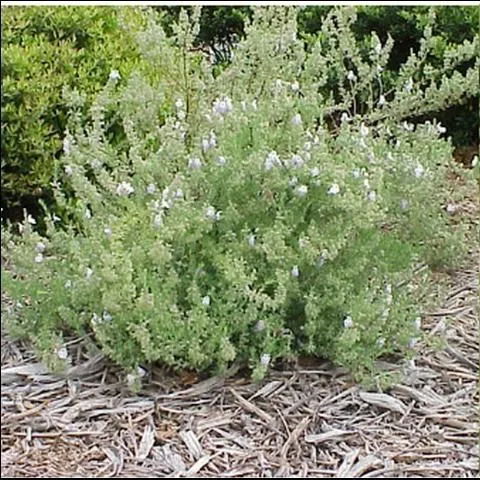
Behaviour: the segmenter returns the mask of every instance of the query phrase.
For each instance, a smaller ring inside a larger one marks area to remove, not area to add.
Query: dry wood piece
[[[359,391],[358,394],[361,399],[367,403],[371,404],[378,407],[396,412],[403,415],[407,412],[407,407],[399,400],[389,395],[380,393],[375,393],[365,392]]]
[[[344,437],[353,435],[354,432],[338,430],[332,430],[319,434],[313,434],[305,436],[305,442],[310,443],[319,444],[328,441],[340,441],[344,439]]]
[[[202,455],[202,448],[198,440],[193,432],[191,430],[187,431],[180,431],[180,436],[183,441],[187,447],[190,454],[195,460],[199,460]]]
[[[231,387],[229,390],[244,409],[255,414],[269,424],[273,423],[273,418],[268,414],[259,408],[249,401],[244,398],[239,394]]]
[[[150,425],[146,425],[143,434],[138,451],[136,456],[137,460],[145,460],[148,456],[154,444],[155,440],[155,434],[153,429]]]

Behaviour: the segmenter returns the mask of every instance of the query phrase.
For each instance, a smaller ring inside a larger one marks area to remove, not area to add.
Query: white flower
[[[383,337],[379,337],[376,341],[376,343],[377,347],[382,348],[385,344],[385,339]]]
[[[210,206],[205,209],[205,214],[206,218],[213,221],[217,221],[220,219],[221,213],[220,211],[216,211],[214,207],[212,206]]]
[[[302,119],[300,114],[298,113],[293,116],[295,117],[292,117],[291,122],[293,125],[297,126],[302,124]]]
[[[302,198],[306,196],[308,192],[308,187],[305,185],[299,185],[295,190],[295,195],[300,198]]]
[[[292,187],[296,186],[298,182],[298,178],[295,176],[290,179],[289,180],[288,184],[291,188]]]
[[[376,54],[380,54],[382,50],[382,45],[380,41],[378,41],[375,46],[374,49],[374,50]]]
[[[213,113],[219,115],[223,115],[232,111],[232,103],[229,97],[225,96],[221,98],[217,98],[214,102],[212,109]]]
[[[265,327],[265,322],[263,320],[259,320],[256,324],[254,328],[254,329],[256,332],[260,332],[264,331]]]
[[[416,317],[416,319],[414,321],[414,325],[417,330],[421,330],[421,317]]]
[[[353,326],[353,321],[351,317],[352,316],[347,316],[344,320],[343,322],[344,328],[352,328]]]
[[[44,258],[42,253],[38,253],[35,257],[34,259],[36,263],[40,263],[44,261],[43,260]]]
[[[407,210],[409,206],[408,201],[404,199],[403,198],[400,202],[400,208],[403,210]]]
[[[350,81],[355,81],[356,77],[353,71],[351,70],[349,70],[347,75],[347,79]]]
[[[349,113],[343,112],[340,119],[342,124],[343,123],[348,122],[350,118],[348,114]]]
[[[244,111],[246,111],[247,107],[246,105],[246,101],[242,100],[240,103],[241,105],[241,109]]]
[[[419,178],[419,177],[423,176],[423,175],[425,171],[422,165],[420,164],[419,164],[415,167],[414,171],[415,177]]]
[[[379,65],[378,64],[376,68],[377,72],[377,73],[381,73],[383,71],[383,67]]]
[[[88,209],[90,208],[86,208],[84,212],[84,218],[88,220],[91,219],[92,215],[90,210]]]
[[[338,184],[335,183],[331,185],[327,193],[330,195],[335,195],[339,193],[340,192],[340,188]]]
[[[54,214],[52,217],[53,222],[60,222],[61,220],[59,216],[58,218],[58,216]]]
[[[251,103],[252,109],[256,111],[257,109],[257,101],[254,99]]]
[[[219,166],[224,166],[226,164],[226,160],[225,157],[221,156],[218,156],[216,159],[216,164]]]
[[[360,127],[360,133],[361,137],[365,137],[367,136],[369,132],[369,129],[363,122]]]
[[[410,77],[405,84],[404,88],[409,94],[412,91],[413,87],[413,81],[412,77]]]
[[[368,190],[370,188],[370,184],[368,179],[364,179],[363,182],[364,188]]]
[[[277,151],[271,151],[267,156],[264,163],[264,167],[266,171],[267,171],[271,170],[274,166],[278,166],[281,165],[281,162],[276,152]]]
[[[175,102],[175,106],[177,109],[181,109],[184,105],[184,103],[182,99],[178,98]]]
[[[414,124],[410,123],[409,123],[406,121],[404,121],[403,124],[403,128],[407,131],[412,132],[414,129]]]
[[[95,313],[93,313],[91,320],[92,325],[95,326],[101,323],[102,321],[100,317]]]
[[[67,176],[71,176],[73,173],[73,169],[70,165],[66,165],[64,168],[65,173]]]
[[[453,204],[447,204],[446,209],[447,213],[451,215],[453,215],[456,211],[456,206]]]
[[[117,195],[122,196],[127,196],[134,192],[134,189],[132,185],[128,182],[123,181],[117,186],[116,191]]]
[[[210,296],[207,295],[202,298],[202,304],[206,306],[209,306],[210,304]]]
[[[389,307],[392,303],[393,301],[393,297],[390,292],[386,295],[385,302]],[[388,316],[389,311],[388,307],[386,310],[386,316]]]
[[[297,92],[298,91],[300,87],[298,81],[293,81],[295,82],[291,83],[290,87],[293,92]]]
[[[281,89],[283,85],[283,84],[282,80],[278,79],[277,78],[275,82],[275,86],[277,89]]]
[[[290,166],[293,168],[299,168],[303,166],[304,165],[304,161],[302,157],[301,156],[296,154],[290,159]]]
[[[211,148],[213,148],[217,145],[215,132],[212,130],[209,135],[209,143]]]
[[[85,271],[85,278],[88,280],[90,280],[93,274],[93,270],[91,268],[87,267]]]
[[[68,156],[70,154],[71,144],[70,139],[67,137],[65,137],[63,141],[63,148],[64,154]]]
[[[201,147],[204,152],[205,152],[210,149],[210,142],[208,138],[203,138],[202,140]]]
[[[67,280],[64,285],[64,288],[69,289],[72,287],[72,283],[71,280]]]
[[[147,193],[150,194],[154,194],[157,188],[155,184],[154,183],[150,183],[146,188]]]
[[[62,360],[66,360],[68,357],[68,352],[66,347],[64,346],[57,348],[55,354],[56,352],[57,357]]]
[[[193,157],[188,160],[188,168],[193,169],[199,169],[202,167],[202,163],[200,159],[197,157]]]
[[[38,253],[42,253],[45,250],[46,246],[43,242],[38,242],[35,247],[35,251]]]
[[[174,194],[174,198],[177,199],[183,199],[184,197],[184,193],[182,189],[178,188],[175,192]]]
[[[154,218],[153,223],[155,227],[159,227],[162,225],[163,221],[163,217],[162,213],[157,213]]]
[[[250,233],[247,238],[247,241],[250,247],[254,247],[255,246],[256,238],[254,234],[252,233]]]
[[[292,267],[291,274],[292,276],[296,278],[298,278],[300,273],[297,265],[295,265]]]
[[[360,178],[361,174],[360,170],[358,169],[354,169],[352,172],[353,177],[356,178]]]
[[[446,127],[442,126],[441,123],[438,123],[436,127],[437,131],[439,134],[443,134],[446,133]]]
[[[367,197],[369,201],[374,202],[376,199],[376,192],[372,190],[368,192]]]
[[[115,81],[120,79],[121,77],[119,72],[117,71],[119,70],[112,70],[109,75],[109,79]]]
[[[475,155],[473,159],[472,158],[472,162],[471,164],[472,168],[475,168],[477,166],[479,159],[478,155]]]
[[[392,291],[392,286],[391,284],[387,284],[385,287],[385,293],[387,293],[387,295],[391,295]]]
[[[260,361],[261,365],[265,366],[266,367],[268,366],[271,360],[271,358],[270,354],[266,353],[265,353],[261,355]]]
[[[105,227],[104,230],[104,232],[105,236],[110,237],[112,233],[111,229],[109,227]]]
[[[97,159],[92,159],[90,163],[91,167],[94,169],[100,168],[102,166],[102,162],[101,161]]]
[[[378,106],[381,107],[385,105],[386,101],[385,97],[382,93],[382,95],[380,95],[378,102]]]
[[[128,385],[131,387],[135,384],[138,378],[138,374],[137,373],[135,374],[130,373],[126,375],[126,380]]]
[[[29,214],[27,216],[27,221],[29,224],[34,225],[36,224],[36,220]]]
[[[320,173],[320,169],[317,167],[313,167],[315,168],[310,169],[310,175],[313,177],[317,177]]]

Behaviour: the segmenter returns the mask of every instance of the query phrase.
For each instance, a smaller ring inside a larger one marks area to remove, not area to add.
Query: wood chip
[[[365,402],[380,408],[390,410],[401,414],[405,414],[408,408],[399,400],[389,395],[381,393],[374,393],[359,391],[358,394],[361,399]]]
[[[198,440],[193,431],[190,430],[186,431],[180,431],[179,434],[181,438],[187,447],[189,452],[193,459],[198,460],[202,455],[202,448]]]
[[[350,431],[336,430],[332,430],[319,434],[312,434],[304,436],[307,443],[313,443],[318,444],[329,441],[340,441],[344,439],[344,437],[353,435],[355,433]]]
[[[150,425],[146,425],[141,440],[136,457],[139,461],[145,460],[148,456],[155,442],[155,434],[154,430]]]

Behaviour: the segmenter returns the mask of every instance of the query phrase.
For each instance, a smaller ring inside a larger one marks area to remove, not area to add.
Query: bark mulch
[[[201,381],[187,375],[176,377],[155,369],[150,372],[139,395],[130,393],[118,371],[99,356],[87,356],[80,340],[73,340],[68,349],[74,360],[67,376],[50,375],[25,345],[2,336],[1,401],[1,476],[68,477],[331,477],[345,478],[432,477],[473,478],[479,475],[478,383],[479,361],[479,335],[476,302],[478,294],[478,268],[474,267],[452,275],[450,292],[438,310],[424,313],[423,322],[424,338],[417,346],[414,360],[380,364],[385,373],[398,373],[401,378],[383,393],[368,391],[352,381],[346,372],[327,363],[274,371],[259,385],[237,375],[226,378],[216,377]]]

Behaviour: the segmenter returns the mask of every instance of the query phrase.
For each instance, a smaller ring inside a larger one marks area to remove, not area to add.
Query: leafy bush
[[[356,6],[357,18],[352,28],[360,50],[368,52],[370,48],[371,31],[375,31],[383,44],[391,35],[395,40],[383,77],[384,87],[387,91],[395,84],[399,69],[409,56],[411,51],[419,50],[425,27],[431,23],[433,31],[432,47],[429,52],[429,59],[435,67],[441,64],[444,55],[451,45],[462,44],[465,40],[472,41],[478,30],[479,18],[478,9],[473,6],[436,6],[432,7],[378,6]],[[231,51],[237,40],[245,36],[245,24],[252,18],[252,7],[225,7],[216,6],[203,8],[200,20],[200,30],[195,42],[196,47],[208,49],[221,66],[229,60]],[[465,146],[478,141],[478,96],[462,98],[458,104],[447,110],[429,112],[430,116],[434,116],[449,127],[449,131],[455,144]],[[297,8],[298,30],[299,36],[309,44],[315,43],[327,15],[335,7],[329,6],[306,6]],[[154,8],[164,14],[162,23],[169,34],[172,21],[178,18],[181,7],[161,7]],[[336,89],[336,82],[326,84],[325,92]],[[436,15],[433,23],[432,12]],[[418,117],[418,121],[425,120]]]
[[[20,204],[24,205],[34,203],[32,198],[52,199],[51,185],[55,159],[62,151],[62,141],[67,123],[68,108],[62,100],[62,90],[66,87],[77,88],[90,99],[101,87],[112,70],[118,70],[124,77],[139,63],[136,43],[129,30],[122,27],[122,22],[141,27],[142,17],[136,9],[123,9],[99,7],[2,7],[2,54],[1,58],[2,98],[1,109],[2,207],[8,209]]]
[[[431,39],[428,29],[420,50],[403,64],[393,93],[382,92],[382,69],[388,61],[392,43],[381,44],[372,34],[370,58],[362,59],[351,30],[353,10],[335,10],[323,25],[323,38],[306,53],[296,34],[296,16],[293,9],[257,9],[231,64],[215,78],[210,61],[192,48],[198,29],[199,8],[194,10],[191,22],[183,12],[171,38],[152,20],[138,38],[141,52],[152,67],[166,73],[155,87],[136,73],[122,87],[110,78],[90,109],[91,120],[85,128],[82,105],[72,99],[72,123],[58,167],[55,197],[67,214],[62,220],[47,214],[47,234],[40,237],[27,216],[18,239],[10,229],[3,239],[13,269],[3,272],[2,284],[17,305],[6,318],[11,332],[31,338],[51,366],[67,358],[62,335],[66,332],[91,333],[106,355],[133,372],[143,362],[159,361],[174,368],[223,370],[234,361],[251,366],[255,378],[261,377],[273,361],[306,353],[326,357],[351,369],[357,376],[370,370],[379,354],[408,351],[418,336],[419,292],[411,285],[417,263],[442,264],[454,263],[466,249],[467,228],[460,220],[451,226],[453,207],[474,180],[451,163],[452,144],[442,138],[444,127],[437,123],[403,124],[397,119],[432,106],[454,103],[466,92],[479,90],[474,67],[462,75],[454,67],[474,54],[477,43],[466,43],[448,52],[440,73],[425,62]],[[114,111],[123,128],[126,142],[121,148],[108,139],[106,113]],[[176,89],[172,114],[159,126],[158,114],[173,83]],[[340,129],[331,135],[324,120],[332,110],[342,112]],[[333,79],[339,84],[340,103],[321,95],[322,88]],[[464,181],[451,193],[448,174],[454,171]],[[355,99],[362,98],[369,109],[359,113]]]

